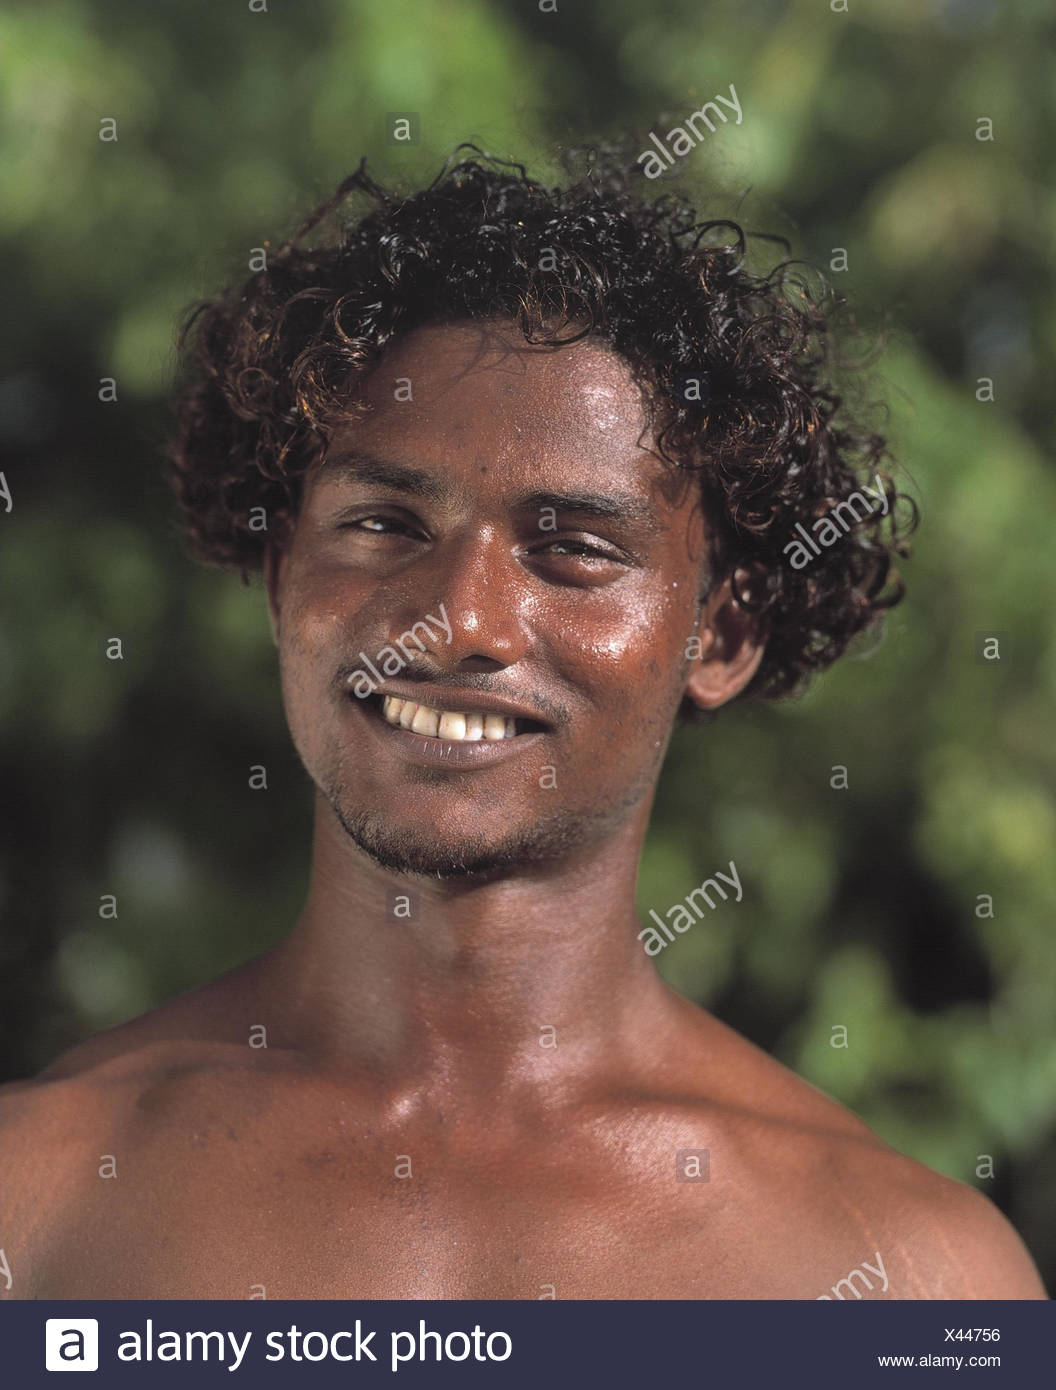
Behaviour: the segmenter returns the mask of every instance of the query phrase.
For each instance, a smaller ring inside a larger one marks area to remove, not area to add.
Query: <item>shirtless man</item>
[[[717,563],[721,515],[703,505],[699,480],[659,456],[649,397],[624,356],[598,332],[561,347],[529,342],[509,313],[456,313],[435,289],[437,310],[392,335],[355,381],[357,408],[334,418],[284,517],[260,472],[222,511],[202,477],[271,447],[258,428],[267,405],[256,377],[209,465],[201,421],[225,413],[216,385],[202,385],[178,450],[194,543],[214,558],[243,558],[258,544],[292,740],[316,790],[311,875],[303,911],[281,944],[224,977],[74,1048],[37,1077],[0,1090],[0,1233],[14,1298],[818,1299],[869,1262],[874,1298],[1042,1299],[1047,1295],[1020,1238],[988,1199],[892,1150],[855,1117],[661,982],[633,906],[637,867],[662,760],[683,702],[714,711],[759,679],[780,614],[736,601],[742,576]],[[442,207],[427,200],[357,293],[371,302],[406,275],[412,233],[423,244],[461,216],[537,233],[563,266],[562,230],[530,201],[480,211],[480,191],[518,181],[464,164]],[[269,294],[322,283],[318,253],[286,249],[275,258]],[[283,354],[303,408],[316,377],[290,364],[309,336],[294,314],[285,343],[272,334],[259,350]],[[255,496],[264,499],[269,528],[262,538],[246,521]],[[748,281],[721,250],[707,264],[743,287]],[[729,299],[737,333],[753,306]],[[794,441],[805,474],[817,441]],[[451,285],[460,273],[454,252],[438,278]],[[851,487],[830,471],[821,488]]]

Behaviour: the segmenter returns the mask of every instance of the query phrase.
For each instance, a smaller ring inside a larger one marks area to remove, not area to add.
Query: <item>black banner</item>
[[[923,1372],[968,1373],[967,1385],[1033,1387],[1051,1383],[1052,1307],[1047,1302],[858,1302],[841,1307],[807,1302],[346,1302],[82,1302],[0,1303],[0,1383],[14,1390],[53,1384],[54,1372],[82,1371],[94,1386],[307,1386],[394,1385],[530,1387],[701,1385],[744,1387],[893,1385],[920,1380]]]

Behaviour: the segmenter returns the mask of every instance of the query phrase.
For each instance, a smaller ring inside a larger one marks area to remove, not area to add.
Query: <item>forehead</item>
[[[425,325],[395,339],[355,393],[366,412],[340,424],[332,437],[329,455],[352,443],[364,447],[384,441],[387,447],[412,448],[423,463],[444,462],[461,455],[504,473],[558,466],[565,471],[601,467],[652,477],[660,468],[645,395],[633,377],[630,365],[604,342],[592,337],[555,349],[526,343],[517,324],[489,320]]]

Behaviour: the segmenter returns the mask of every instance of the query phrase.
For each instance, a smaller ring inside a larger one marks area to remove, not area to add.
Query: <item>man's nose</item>
[[[489,527],[457,541],[449,538],[407,572],[408,586],[399,609],[414,622],[424,618],[437,636],[429,654],[447,670],[487,670],[514,665],[528,650],[529,638],[527,623],[528,577],[508,544]]]

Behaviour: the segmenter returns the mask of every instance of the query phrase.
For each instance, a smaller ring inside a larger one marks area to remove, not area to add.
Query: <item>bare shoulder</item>
[[[189,991],[119,1025],[98,1032],[64,1051],[33,1078],[0,1086],[0,1126],[11,1143],[19,1136],[54,1136],[69,1133],[85,1137],[86,1130],[94,1134],[96,1122],[107,1119],[167,1077],[220,1072],[236,1058],[245,1057],[246,1030],[239,1032],[236,1020],[247,992],[240,970]]]
[[[723,1105],[729,1108],[738,1138],[738,1160],[784,1214],[789,1237],[809,1252],[808,1266],[819,1270],[816,1297],[861,1297],[871,1278],[873,1297],[916,1299],[1046,1299],[1048,1295],[1026,1245],[996,1205],[978,1190],[941,1174],[889,1145],[854,1113],[712,1018],[707,1033],[728,1059],[719,1084]],[[846,1279],[869,1266],[883,1268],[882,1279],[863,1273],[861,1281]]]
[[[825,1142],[824,1166],[829,1172],[825,1183],[834,1207],[844,1212],[850,1225],[876,1237],[874,1250],[886,1264],[889,1284],[887,1297],[911,1299],[1047,1299],[1047,1294],[1027,1247],[1006,1217],[986,1195],[964,1183],[944,1175],[888,1145],[859,1118],[826,1096],[823,1103],[842,1112],[852,1122]]]
[[[64,1052],[34,1077],[0,1085],[0,1152],[3,1156],[3,1181],[0,1185],[0,1241],[11,1272],[9,1290],[0,1276],[0,1297],[33,1297],[34,1273],[68,1213],[75,1210],[84,1192],[98,1181],[100,1165],[129,1135],[145,1131],[158,1111],[151,1098],[187,1086],[209,1087],[216,1076],[233,1067],[247,1049],[219,1041],[199,998],[208,998],[208,986],[92,1036]]]
[[[119,1029],[95,1035],[65,1052],[36,1076],[0,1086],[0,1143],[5,1157],[5,1200],[46,1188],[53,1179],[57,1187],[63,1179],[63,1158],[73,1147],[102,1135],[105,1118],[123,1104],[123,1097],[134,1089],[135,1079],[149,1073],[151,1065],[142,1048],[127,1033],[116,1039]]]
[[[0,1151],[3,1155],[3,1181],[0,1185],[0,1228],[6,1268],[6,1284],[0,1281],[0,1297],[29,1298],[37,1296],[34,1283],[42,1251],[47,1247],[62,1213],[81,1190],[84,1152],[101,1153],[105,1148],[107,1104],[102,1091],[77,1079],[51,1080],[43,1074],[37,1077],[0,1086]]]
[[[1047,1299],[1048,1295],[1030,1253],[1013,1226],[989,1198],[969,1186],[923,1169],[927,1179],[922,1181],[909,1232],[914,1242],[911,1249],[921,1283],[932,1290],[927,1297],[975,1299]]]
[[[39,1224],[72,1192],[76,1170],[83,1169],[85,1152],[99,1153],[132,1110],[146,1089],[182,1059],[189,1063],[193,1051],[150,1036],[150,1031],[127,1024],[91,1037],[66,1051],[36,1076],[0,1086],[0,1149],[4,1156],[4,1182],[0,1196],[0,1218],[10,1239],[28,1240]]]

